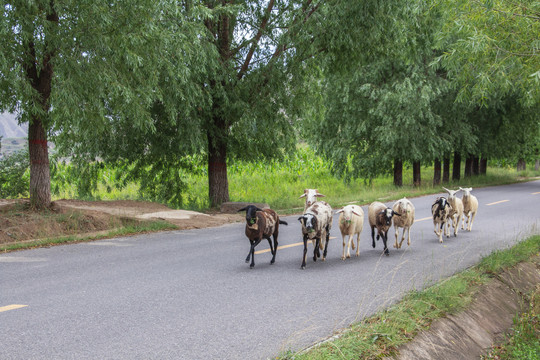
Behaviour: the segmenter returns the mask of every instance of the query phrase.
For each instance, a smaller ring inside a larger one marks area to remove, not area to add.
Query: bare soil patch
[[[9,243],[74,235],[82,235],[119,228],[127,224],[158,219],[166,221],[175,225],[180,229],[192,229],[218,226],[229,223],[242,221],[243,217],[238,214],[228,214],[212,213],[206,214],[181,210],[173,210],[164,205],[155,203],[138,201],[100,201],[60,200],[53,202],[52,208],[44,211],[35,211],[30,209],[29,200],[0,200],[0,245]]]

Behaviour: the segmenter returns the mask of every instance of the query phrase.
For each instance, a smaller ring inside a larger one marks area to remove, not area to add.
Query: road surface
[[[259,245],[253,270],[244,261],[249,249],[242,223],[207,229],[166,232],[0,254],[0,359],[264,359],[273,357],[289,349],[298,350],[327,337],[339,330],[396,302],[409,290],[423,288],[474,264],[494,250],[506,248],[531,234],[538,234],[540,221],[540,180],[512,185],[477,189],[472,192],[479,199],[480,207],[472,232],[460,231],[456,239],[452,236],[440,244],[433,230],[430,208],[437,194],[411,199],[416,208],[416,222],[412,228],[412,245],[399,250],[393,249],[394,229],[389,230],[390,257],[382,256],[382,241],[377,242],[377,248],[372,250],[366,208],[366,223],[362,232],[360,257],[341,261],[341,238],[335,216],[327,261],[314,263],[309,256],[306,270],[300,270],[302,253],[300,225],[296,216],[283,217],[290,225],[281,227],[280,244],[275,266],[271,264],[266,242]]]

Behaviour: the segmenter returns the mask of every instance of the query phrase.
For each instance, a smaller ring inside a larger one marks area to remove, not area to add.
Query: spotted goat
[[[446,236],[449,237],[449,227],[445,226],[447,221],[451,221],[450,215],[451,209],[450,205],[445,197],[438,197],[434,203],[431,208],[432,216],[433,216],[434,230],[435,234],[439,237],[439,242],[442,243],[443,241],[442,237],[444,232],[446,232]]]
[[[324,248],[322,260],[324,261],[326,257],[328,248],[330,230],[332,225],[332,209],[325,201],[317,201],[307,208],[304,214],[298,218],[302,226],[302,230],[304,247],[301,269],[305,269],[306,265],[307,243],[308,239],[312,240],[314,247],[314,252],[313,261],[316,261],[321,255],[320,250]]]
[[[325,195],[319,193],[317,189],[305,189],[304,192],[299,198],[305,198],[305,201],[304,214],[308,208],[316,202],[317,202],[319,197],[325,197]]]

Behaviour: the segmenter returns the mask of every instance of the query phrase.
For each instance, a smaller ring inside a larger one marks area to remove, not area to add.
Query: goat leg
[[[319,244],[320,246],[320,239],[318,236],[316,239],[316,244],[314,249],[314,253],[313,260],[315,263],[317,259],[317,257],[320,257]]]
[[[386,232],[382,232],[381,236],[383,240],[384,250],[384,254],[387,256],[389,256],[389,251],[387,247],[387,230]]]
[[[271,262],[269,263],[274,265],[277,252],[278,242],[277,238],[277,234],[276,233],[273,237],[274,242],[273,249],[272,251],[272,245],[270,245],[272,252],[273,256]],[[269,244],[270,242],[270,238],[268,238]]]
[[[261,242],[262,238],[255,239],[251,246],[251,261],[250,268],[254,268],[255,264],[254,259],[254,255],[255,247]]]
[[[326,232],[326,240],[323,255],[322,261],[325,261],[325,259],[327,255],[328,246],[329,242],[329,230],[327,227],[325,234]],[[350,241],[350,237],[349,235],[349,239]],[[350,255],[349,256],[350,258]]]
[[[303,259],[301,267],[302,270],[304,270],[306,266],[306,262],[307,246],[307,237],[308,236],[304,235],[303,242],[304,244]]]

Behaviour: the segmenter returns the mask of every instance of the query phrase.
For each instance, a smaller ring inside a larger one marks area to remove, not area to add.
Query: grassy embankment
[[[68,209],[55,206],[51,209],[36,212],[30,210],[28,202],[20,202],[0,208],[0,252],[12,251],[36,247],[56,245],[66,243],[87,241],[104,238],[109,238],[142,233],[176,229],[176,226],[165,221],[155,221],[141,220],[92,212],[87,212],[76,209]]]
[[[305,352],[295,354],[291,352],[281,355],[279,359],[311,360],[326,359],[377,359],[394,354],[399,346],[413,339],[416,334],[428,328],[433,321],[448,314],[456,313],[470,305],[480,285],[485,284],[498,273],[539,253],[540,249],[540,236],[533,236],[509,249],[495,252],[485,258],[477,265],[422,291],[414,291],[405,296],[399,303],[353,325],[338,338],[321,344]],[[496,348],[489,359],[537,359],[540,354],[540,344],[538,340],[538,326],[540,318],[540,287],[531,297],[534,298],[530,311],[516,318],[514,329],[514,336],[509,338],[508,342]],[[503,354],[500,358],[494,357],[498,354]]]
[[[329,164],[305,147],[301,147],[294,156],[280,161],[265,162],[261,161],[253,163],[241,162],[229,163],[228,172],[230,201],[262,202],[283,213],[297,213],[302,207],[302,201],[298,199],[305,188],[318,188],[320,192],[326,195],[325,199],[335,208],[350,203],[367,204],[375,200],[393,200],[404,196],[412,197],[442,192],[441,186],[432,186],[433,167],[422,167],[422,186],[416,188],[412,186],[412,169],[404,169],[403,180],[404,186],[400,188],[394,187],[392,176],[382,176],[373,180],[371,184],[367,184],[362,180],[354,180],[348,183],[332,175]],[[540,171],[530,171],[518,172],[507,166],[489,166],[486,175],[467,178],[456,181],[451,181],[443,186],[450,188],[470,186],[477,187],[514,183],[528,177],[540,177]],[[198,176],[186,172],[182,177],[189,187],[183,195],[184,203],[183,208],[198,211],[208,210],[208,186],[204,164],[198,164]],[[133,183],[122,189],[118,189],[114,183],[115,169],[103,169],[102,180],[94,199],[107,200],[117,200],[122,199],[145,200],[138,192],[138,185]],[[75,188],[63,188],[55,198],[75,198]],[[460,174],[464,174],[463,163]]]

